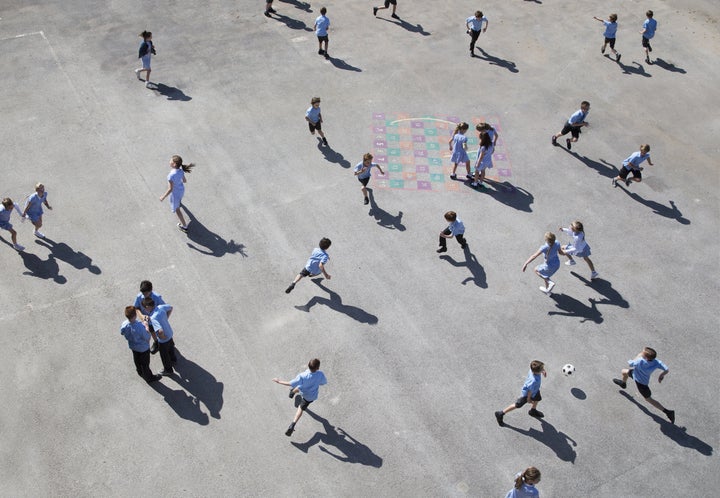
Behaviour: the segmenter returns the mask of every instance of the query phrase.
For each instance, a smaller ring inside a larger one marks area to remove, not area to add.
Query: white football
[[[567,364],[562,367],[562,373],[567,376],[573,375],[575,371],[575,367],[571,364]]]

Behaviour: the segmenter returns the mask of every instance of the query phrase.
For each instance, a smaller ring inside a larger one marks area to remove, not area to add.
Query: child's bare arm
[[[330,278],[331,280],[331,275],[326,272],[325,267],[323,263],[320,263],[319,266],[325,278],[329,280]]]

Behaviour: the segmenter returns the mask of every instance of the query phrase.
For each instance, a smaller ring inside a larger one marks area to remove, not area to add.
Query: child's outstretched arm
[[[522,271],[525,272],[528,264],[538,257],[542,252],[539,250],[534,253],[534,254],[530,256],[526,262],[524,264],[522,268]]]
[[[325,267],[323,263],[320,263],[319,266],[325,278],[329,280],[330,278],[331,280],[331,275],[326,272]]]

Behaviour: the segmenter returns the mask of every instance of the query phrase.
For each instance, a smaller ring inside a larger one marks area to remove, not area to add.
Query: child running
[[[329,259],[329,256],[326,251],[331,245],[331,240],[327,238],[322,238],[319,243],[319,247],[314,249],[305,266],[288,287],[285,292],[288,294],[294,289],[296,283],[300,281],[304,277],[308,276],[313,277],[318,276],[321,272],[326,279],[331,279],[331,275],[326,272],[325,265]]]
[[[44,212],[42,208],[43,204],[50,210],[52,210],[52,208],[47,201],[47,197],[48,195],[43,184],[38,182],[35,186],[35,192],[28,197],[22,216],[29,218],[34,227],[34,235],[40,239],[44,239],[45,235],[39,231],[43,224],[43,214]]]
[[[567,244],[563,249],[568,260],[565,264],[569,266],[574,266],[576,263],[572,256],[582,257],[589,267],[591,271],[591,280],[595,279],[600,275],[596,272],[593,264],[589,257],[591,254],[590,246],[586,243],[583,224],[579,221],[575,221],[567,228],[560,227],[559,230],[572,236],[573,240],[573,244]]]
[[[0,228],[6,230],[11,233],[12,247],[19,252],[24,250],[24,246],[17,244],[17,233],[9,222],[13,209],[22,217],[22,213],[19,206],[9,198],[4,198],[2,201],[2,205],[0,208]]]
[[[640,146],[639,151],[632,154],[623,161],[623,165],[618,175],[612,179],[612,183],[613,187],[617,187],[617,182],[621,180],[625,181],[626,186],[630,186],[631,181],[640,182],[642,181],[642,176],[640,164],[647,160],[648,164],[652,166],[654,165],[650,158],[650,148],[649,144],[644,144]],[[633,178],[627,178],[632,170]]]
[[[456,212],[452,211],[447,211],[444,216],[445,220],[450,223],[448,227],[441,232],[439,236],[439,247],[436,252],[439,253],[443,253],[447,251],[447,245],[446,240],[455,237],[462,249],[466,249],[468,245],[464,237],[465,226],[462,221],[457,216]]]
[[[646,57],[645,59],[646,63],[651,64],[652,63],[649,57],[649,52],[651,52],[652,48],[650,44],[650,40],[654,37],[655,32],[657,28],[657,21],[653,19],[654,14],[652,10],[648,10],[646,13],[646,19],[643,24],[643,30],[639,32],[642,34],[642,45],[644,49]]]
[[[367,186],[371,177],[372,169],[374,166],[379,170],[381,174],[385,174],[379,164],[372,162],[373,156],[369,152],[363,155],[363,161],[357,164],[354,170],[354,174],[358,179],[361,184],[361,190],[364,197],[364,203],[365,205],[369,204],[369,200]]]
[[[454,180],[457,178],[456,173],[458,163],[462,162],[465,163],[466,169],[466,179],[472,179],[470,172],[470,161],[466,151],[467,149],[467,138],[465,134],[469,128],[469,123],[459,122],[456,127],[451,138],[448,143],[449,149],[452,153],[451,160],[453,167],[450,178]]]
[[[151,56],[157,54],[152,40],[152,33],[148,31],[143,31],[139,36],[143,38],[143,42],[140,45],[138,55],[142,62],[142,67],[135,70],[136,77],[141,81],[142,81],[140,74],[142,72],[146,72],[146,87],[151,88],[150,76],[151,70]]]
[[[514,487],[506,494],[505,498],[539,498],[539,491],[534,487],[541,479],[541,473],[536,467],[528,467],[525,471],[516,473]]]
[[[316,358],[308,362],[308,369],[297,375],[292,381],[285,381],[278,378],[272,378],[273,382],[290,387],[289,396],[293,400],[298,392],[302,398],[292,422],[284,434],[290,437],[295,429],[296,424],[310,404],[318,398],[319,388],[323,385],[327,384],[327,380],[323,372],[319,370],[320,364],[320,360]]]
[[[470,46],[470,56],[475,57],[474,51],[476,43],[481,33],[486,32],[489,24],[488,20],[481,11],[476,11],[474,15],[467,18],[466,21],[466,32],[471,37]],[[482,28],[484,23],[484,29]]]
[[[549,296],[556,283],[549,278],[559,269],[560,262],[558,254],[565,255],[565,253],[556,239],[556,235],[551,232],[546,232],[544,236],[545,243],[532,255],[528,259],[523,265],[522,270],[524,273],[530,261],[531,262],[541,254],[544,254],[544,263],[536,267],[534,271],[545,282],[545,286],[540,286],[539,290]]]
[[[542,380],[541,376],[547,377],[543,362],[538,360],[533,360],[530,365],[530,369],[521,391],[521,396],[517,399],[515,403],[510,405],[503,410],[495,412],[495,416],[501,428],[504,424],[504,415],[511,411],[521,407],[528,403],[531,403],[531,408],[528,413],[531,417],[543,418],[544,414],[536,409],[537,405],[542,399],[540,392],[541,382]]]
[[[615,46],[617,27],[617,14],[610,14],[607,21],[597,17],[593,17],[594,19],[603,23],[605,27],[604,35],[604,42],[601,49],[601,53],[604,54],[607,46],[609,45],[611,51],[616,55],[616,62],[620,62],[621,54],[615,50]]]
[[[321,138],[323,145],[327,146],[328,142],[322,130],[322,120],[323,122],[320,106],[321,100],[318,96],[311,99],[311,107],[307,109],[305,118],[308,123],[310,132],[314,137],[316,129]]]
[[[494,148],[490,134],[483,130],[479,135],[480,147],[478,152],[474,170],[474,180],[471,184],[472,187],[476,188],[478,187],[485,188],[484,181],[486,173],[486,169],[492,169],[493,166],[492,159]]]
[[[654,370],[659,369],[663,370],[658,379],[658,383],[662,382],[664,378],[669,372],[668,367],[661,361],[656,359],[657,353],[653,348],[645,347],[634,360],[627,360],[630,367],[621,371],[622,379],[613,379],[614,383],[625,390],[627,386],[626,382],[629,377],[635,379],[636,387],[640,393],[647,402],[662,412],[667,416],[671,423],[675,423],[675,412],[666,408],[660,403],[653,398],[649,385],[650,378]]]
[[[315,26],[315,31],[319,45],[318,55],[324,55],[327,60],[330,57],[328,53],[328,44],[329,40],[328,35],[328,29],[330,25],[330,19],[326,16],[327,10],[324,6],[320,10],[321,15],[316,18],[314,28]],[[324,50],[323,47],[323,42],[324,44]]]
[[[577,142],[582,128],[590,125],[584,120],[586,119],[590,109],[590,103],[587,101],[583,101],[579,110],[572,114],[560,132],[557,133],[551,137],[551,142],[553,146],[557,146],[557,139],[571,132],[572,139],[566,139],[566,145],[568,150],[571,150],[571,146],[572,142]]]
[[[160,198],[161,203],[166,197],[170,196],[171,211],[176,214],[180,221],[177,225],[181,231],[186,232],[188,227],[180,208],[185,189],[184,185],[187,180],[184,173],[190,173],[196,164],[192,163],[187,165],[183,164],[182,158],[177,155],[173,155],[170,162],[171,170],[167,177],[168,183],[168,189]]]

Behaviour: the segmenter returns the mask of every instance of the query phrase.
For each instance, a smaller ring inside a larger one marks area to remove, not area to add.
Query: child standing
[[[120,328],[120,332],[128,342],[129,347],[133,353],[133,358],[137,373],[148,383],[159,381],[162,376],[153,374],[150,365],[150,352],[149,341],[153,335],[146,327],[148,323],[138,320],[135,307],[131,306],[127,306],[124,313],[126,318]]]
[[[363,161],[357,164],[354,170],[354,174],[358,179],[361,184],[361,188],[364,198],[364,203],[365,205],[369,204],[369,199],[367,190],[367,186],[371,177],[371,171],[374,166],[379,170],[381,174],[385,174],[382,169],[377,163],[372,163],[373,155],[367,152],[363,157]]]
[[[462,162],[465,163],[467,175],[466,175],[467,179],[472,179],[470,172],[470,161],[466,151],[467,149],[467,138],[465,134],[469,127],[468,123],[462,122],[457,124],[452,137],[448,142],[449,150],[452,151],[451,162],[454,164],[450,178],[454,180],[457,178],[456,173],[458,163]]]
[[[462,249],[469,247],[464,236],[465,227],[462,221],[457,216],[456,212],[452,211],[447,211],[444,216],[445,220],[450,223],[447,228],[442,231],[439,236],[439,249],[435,252],[440,253],[447,252],[447,245],[446,240],[455,237]]]
[[[172,306],[168,304],[157,305],[152,298],[144,298],[141,303],[147,316],[143,320],[151,324],[157,339],[161,359],[163,366],[163,370],[159,373],[164,376],[168,376],[174,373],[173,367],[177,362],[174,340],[174,333],[169,323],[169,318],[173,310]]]
[[[551,137],[551,142],[555,147],[557,144],[557,138],[566,135],[567,133],[571,133],[572,137],[571,139],[566,139],[566,145],[568,150],[571,150],[571,142],[577,142],[581,132],[581,128],[590,125],[585,121],[590,109],[590,103],[587,101],[583,101],[579,110],[572,114],[571,116],[565,124],[562,130]]]
[[[567,244],[563,249],[568,260],[565,264],[569,266],[574,266],[576,263],[572,256],[582,257],[588,265],[591,271],[591,280],[597,278],[599,274],[596,272],[593,264],[589,257],[591,254],[590,246],[586,243],[583,224],[579,221],[575,221],[567,228],[560,227],[559,230],[572,236],[573,240],[573,244]]]
[[[141,316],[148,316],[148,314],[142,306],[143,299],[152,299],[156,305],[162,305],[166,304],[161,295],[158,294],[153,291],[153,283],[147,280],[143,280],[140,285],[140,291],[136,297],[134,304],[135,309],[139,312]],[[156,354],[158,350],[158,342],[154,332],[155,332],[151,321],[147,321],[148,329],[153,336],[153,344],[150,350],[150,354]]]
[[[482,11],[476,11],[474,16],[472,16],[466,19],[466,24],[467,34],[471,36],[470,49],[470,56],[474,58],[474,51],[475,45],[480,34],[487,31],[489,23],[488,19],[484,17]],[[483,23],[485,27],[483,28]]]
[[[644,144],[640,146],[639,151],[632,154],[623,161],[623,166],[620,171],[618,176],[614,177],[612,180],[613,187],[617,187],[617,182],[623,179],[628,187],[630,185],[631,181],[640,182],[642,181],[641,165],[646,159],[649,165],[653,166],[649,153],[650,152],[650,148],[649,144]],[[628,178],[629,174],[632,170],[633,178]]]
[[[505,498],[535,498],[539,497],[539,491],[534,487],[541,479],[541,473],[536,467],[528,467],[525,471],[517,473],[515,476],[515,480],[514,487],[507,493]]]
[[[616,62],[620,62],[621,54],[616,51],[614,47],[615,46],[617,27],[617,14],[610,14],[607,21],[594,16],[594,19],[603,23],[605,27],[604,38],[604,42],[600,52],[604,55],[607,45],[610,45],[610,50],[616,55]]]
[[[645,51],[646,56],[645,60],[648,64],[652,64],[652,63],[649,57],[649,52],[651,52],[652,48],[650,44],[650,40],[654,37],[655,32],[657,28],[657,21],[653,17],[653,11],[649,9],[646,13],[646,19],[643,24],[643,29],[640,33],[642,34],[642,45]]]
[[[499,134],[496,129],[492,127],[489,123],[482,122],[476,125],[476,130],[478,133],[485,132],[489,134],[492,142],[492,146],[495,147],[498,139]]]
[[[546,232],[544,236],[545,242],[534,254],[529,257],[522,267],[522,271],[525,272],[527,265],[541,254],[544,254],[544,263],[536,267],[534,271],[545,283],[545,287],[539,286],[539,290],[549,295],[556,284],[550,278],[559,268],[560,263],[558,254],[566,255],[558,242],[556,240],[556,236],[551,232]]]
[[[22,217],[22,213],[18,205],[9,198],[4,198],[2,201],[2,205],[0,208],[0,228],[8,231],[11,235],[12,245],[15,250],[19,252],[24,250],[24,246],[17,244],[17,233],[9,222],[13,208]]]
[[[627,360],[630,367],[621,371],[622,379],[613,378],[613,382],[623,389],[627,387],[626,381],[629,377],[634,379],[638,390],[645,400],[650,404],[666,414],[671,423],[675,423],[675,412],[666,408],[660,403],[653,398],[649,385],[650,378],[654,370],[659,369],[664,370],[657,379],[660,384],[669,372],[668,367],[661,361],[656,358],[657,354],[653,348],[645,347],[634,360]]]
[[[543,418],[544,414],[536,409],[537,405],[542,399],[540,392],[542,376],[546,377],[547,375],[544,367],[544,363],[538,360],[533,360],[530,365],[530,369],[521,391],[521,396],[517,399],[515,403],[510,405],[501,411],[496,411],[495,416],[501,428],[504,424],[503,416],[507,413],[523,406],[528,403],[531,403],[531,408],[528,413],[531,417]]]
[[[186,232],[188,228],[182,212],[179,208],[184,194],[186,180],[185,173],[190,173],[195,164],[191,163],[187,165],[183,164],[181,156],[173,155],[170,162],[171,170],[167,177],[168,185],[168,189],[160,198],[161,203],[168,196],[170,196],[171,211],[176,214],[180,221],[177,225],[181,231]]]
[[[319,46],[318,55],[324,55],[327,60],[329,58],[328,49],[328,29],[330,24],[330,20],[326,15],[327,9],[323,6],[320,11],[321,15],[316,18],[314,27],[316,35],[318,39]],[[325,46],[323,50],[323,42]]]
[[[311,403],[317,399],[320,386],[327,384],[327,380],[323,372],[319,370],[320,364],[320,360],[316,358],[308,362],[308,369],[297,375],[292,381],[284,381],[277,378],[272,378],[273,382],[290,387],[289,396],[293,400],[298,392],[301,396],[301,402],[291,423],[285,433],[287,436],[291,436],[299,419]]]
[[[151,56],[157,54],[152,40],[152,33],[148,31],[143,31],[139,36],[143,38],[143,40],[140,45],[138,58],[140,58],[142,62],[142,67],[135,70],[137,78],[142,81],[140,74],[142,72],[146,72],[146,87],[150,88],[151,84],[150,80],[151,66]]]
[[[38,182],[35,186],[35,193],[31,194],[26,202],[25,208],[22,214],[23,217],[28,217],[34,226],[34,235],[39,238],[44,239],[45,235],[38,230],[43,226],[42,220],[42,216],[44,212],[42,208],[43,204],[50,210],[52,210],[52,208],[47,201],[47,197],[48,195],[43,184]]]
[[[322,118],[320,106],[321,99],[318,97],[313,97],[311,100],[311,107],[307,109],[305,118],[308,123],[310,132],[314,137],[316,129],[324,145],[327,146],[328,144],[327,140],[322,130]]]
[[[485,178],[486,169],[492,169],[493,165],[492,160],[492,155],[494,151],[494,148],[490,134],[484,131],[479,134],[480,146],[475,165],[474,180],[471,185],[473,187],[480,187],[485,188],[483,183]]]
[[[329,259],[329,256],[326,251],[331,245],[331,240],[327,238],[322,238],[319,243],[319,247],[314,249],[305,266],[288,287],[285,292],[289,294],[294,288],[296,283],[300,281],[302,278],[307,276],[314,277],[322,273],[327,280],[331,279],[331,275],[326,272],[325,265]]]

